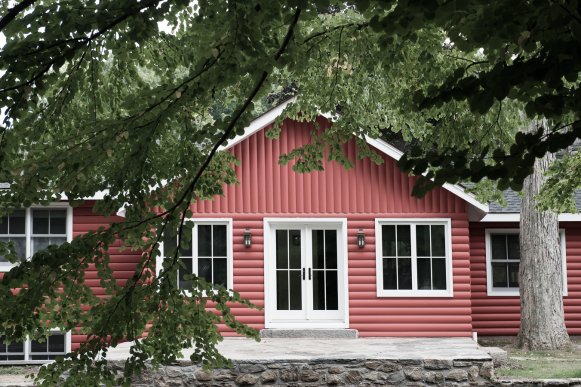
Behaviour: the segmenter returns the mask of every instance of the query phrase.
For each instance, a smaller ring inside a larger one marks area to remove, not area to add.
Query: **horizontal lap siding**
[[[485,243],[485,230],[497,228],[518,228],[518,223],[470,223],[470,243],[472,294],[472,317],[474,329],[479,335],[518,335],[520,324],[520,301],[518,297],[488,297],[487,292]],[[581,335],[581,225],[573,223],[561,223],[560,228],[565,229],[567,270],[568,296],[564,298],[565,318],[569,334],[576,335]]]
[[[112,222],[121,221],[124,219],[116,216],[107,217],[93,213],[94,201],[89,201],[73,209],[73,238],[77,237],[100,227],[108,227]],[[110,266],[114,270],[113,276],[121,285],[134,274],[136,265],[140,260],[141,254],[127,249],[123,250],[120,249],[121,243],[116,241],[110,249]],[[105,297],[105,291],[100,285],[100,280],[96,271],[92,265],[85,272],[86,282],[92,289],[95,295],[101,297]],[[72,337],[72,350],[76,349],[86,338],[86,336],[73,332]]]
[[[368,159],[358,160],[355,143],[351,140],[344,149],[355,167],[347,170],[335,162],[324,162],[325,171],[303,174],[292,172],[292,164],[282,167],[277,161],[280,155],[309,142],[312,125],[286,120],[280,138],[272,142],[261,131],[233,147],[231,151],[241,162],[236,171],[240,184],[224,187],[224,196],[193,204],[194,217],[233,218],[234,290],[260,306],[264,305],[264,255],[263,217],[332,217],[347,218],[348,238],[348,276],[350,327],[359,330],[360,336],[470,336],[472,331],[471,316],[468,223],[465,202],[443,189],[435,189],[419,200],[410,196],[414,180],[399,171],[395,161],[387,156],[383,156],[384,163],[378,166]],[[375,219],[393,217],[452,218],[452,233],[454,298],[380,298],[376,297],[375,256]],[[259,329],[264,327],[264,311],[249,310],[245,307],[234,306],[232,310],[241,321]],[[356,246],[357,232],[362,227],[366,236],[366,246],[362,250]],[[243,247],[243,232],[247,227],[252,231],[252,247]],[[319,120],[320,127],[329,126],[325,120]],[[233,334],[222,327],[225,336]]]

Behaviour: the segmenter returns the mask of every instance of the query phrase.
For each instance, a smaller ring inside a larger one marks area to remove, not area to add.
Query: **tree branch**
[[[7,14],[3,16],[0,20],[0,32],[11,22],[23,11],[28,7],[36,2],[36,0],[24,0],[17,4],[7,12]]]

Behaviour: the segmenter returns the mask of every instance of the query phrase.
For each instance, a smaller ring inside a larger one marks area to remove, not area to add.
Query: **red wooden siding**
[[[520,320],[520,301],[518,297],[491,297],[487,295],[485,242],[485,230],[496,228],[518,228],[518,223],[470,223],[470,245],[472,292],[472,315],[474,330],[480,335],[515,335],[519,332]],[[568,296],[564,300],[566,325],[570,334],[575,335],[581,334],[581,225],[577,223],[561,223],[560,227],[565,230]]]
[[[95,214],[92,210],[94,202],[89,200],[82,205],[73,209],[73,238],[92,230],[95,230],[102,226],[107,227],[111,222],[120,221],[124,219],[115,216],[111,217],[107,217]],[[110,249],[110,266],[114,271],[113,276],[121,285],[135,273],[135,268],[141,257],[140,253],[127,250],[120,251],[121,242],[116,242]],[[105,297],[105,291],[100,285],[100,281],[97,272],[94,267],[90,267],[86,272],[85,276],[87,284],[92,287],[94,294],[101,297]],[[85,340],[86,336],[73,332],[72,335],[72,350],[76,349]]]
[[[224,196],[192,205],[195,216],[233,218],[234,289],[260,306],[264,305],[263,217],[343,217],[348,219],[348,276],[350,328],[358,329],[361,336],[468,336],[472,334],[471,312],[468,221],[465,202],[446,190],[436,189],[420,200],[410,196],[413,180],[399,171],[395,161],[386,155],[382,165],[376,165],[368,159],[357,160],[355,142],[350,142],[345,148],[355,167],[347,171],[335,162],[325,162],[325,171],[302,174],[293,172],[290,165],[282,166],[277,163],[281,154],[310,141],[309,132],[313,125],[286,120],[280,139],[273,141],[266,138],[262,130],[230,149],[242,163],[236,168],[240,184],[226,187]],[[452,233],[454,298],[377,298],[376,293],[375,244],[375,218],[395,218],[412,217],[452,218]],[[241,321],[258,328],[264,328],[264,312],[234,307],[234,311]],[[243,247],[242,233],[246,227],[252,230],[252,248]],[[356,246],[356,233],[362,227],[366,235],[366,246],[362,250]],[[323,127],[329,125],[322,118],[318,123]],[[224,330],[225,335],[233,334]]]

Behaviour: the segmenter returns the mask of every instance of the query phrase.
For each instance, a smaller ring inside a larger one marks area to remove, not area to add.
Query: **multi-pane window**
[[[67,345],[70,338],[67,334],[59,332],[52,332],[47,339],[42,340],[27,340],[24,342],[8,342],[4,340],[4,337],[0,337],[0,363],[3,362],[9,363],[14,362],[40,362],[53,360],[58,356],[64,356],[67,352]]]
[[[519,233],[518,229],[486,230],[487,287],[488,295],[495,296],[519,296],[519,277],[520,255]],[[567,293],[566,273],[565,242],[565,236],[563,230],[560,233],[560,245],[563,269],[563,284],[564,294]]]
[[[223,222],[195,222],[191,242],[185,246],[182,241],[179,251],[179,257],[181,264],[178,270],[178,286],[183,289],[187,289],[191,287],[191,281],[187,280],[184,276],[194,273],[203,278],[210,283],[227,287],[231,287],[229,268],[231,257],[231,237],[230,224],[227,220]],[[164,239],[164,252],[174,251],[177,244],[177,236],[171,236],[167,235]],[[166,256],[166,260],[173,257]]]
[[[12,242],[17,256],[23,259],[27,256],[26,251],[26,212],[23,208],[22,210],[15,210],[12,214],[3,217],[0,221],[0,241],[5,243]],[[0,255],[0,267],[10,268],[13,265],[4,257]]]
[[[451,262],[449,254],[449,221],[405,221],[377,220],[377,234],[378,274],[377,289],[378,296],[408,296],[437,295],[448,296],[452,286],[449,282],[451,267]]]

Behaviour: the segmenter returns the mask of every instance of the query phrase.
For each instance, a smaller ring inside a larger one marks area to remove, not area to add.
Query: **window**
[[[11,214],[0,219],[0,241],[5,242],[12,242],[18,255],[23,259],[29,258],[37,252],[53,244],[59,245],[72,239],[72,210],[68,205],[64,205],[60,204],[47,207],[35,207],[15,210]],[[14,266],[4,257],[0,256],[0,271],[8,271]]]
[[[381,297],[390,296],[404,297],[441,296],[452,296],[450,240],[450,221],[446,219],[377,219],[376,224],[376,230],[377,242],[376,246],[377,262],[377,295]]]
[[[42,363],[50,360],[54,360],[57,356],[62,356],[70,351],[70,334],[58,332],[52,332],[45,341],[29,340],[22,342],[12,342],[9,344],[0,336],[0,363],[16,363],[23,362],[27,363],[34,362]]]
[[[227,288],[232,288],[232,263],[231,220],[214,220],[210,221],[194,220],[193,234],[189,245],[184,247],[183,243],[179,250],[179,258],[182,265],[178,270],[178,286],[183,289],[187,289],[191,287],[191,282],[184,278],[185,275],[195,273],[210,283],[223,286]],[[177,236],[173,235],[167,235],[164,239],[164,252],[174,250],[177,245]],[[161,262],[160,261],[156,267],[161,268]]]
[[[519,296],[519,274],[520,254],[519,233],[518,229],[490,229],[486,231],[487,294],[490,296]],[[561,254],[563,261],[563,285],[564,295],[567,295],[565,244],[565,234],[562,229],[560,232],[560,242]]]

